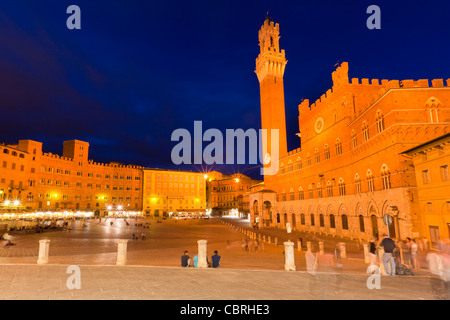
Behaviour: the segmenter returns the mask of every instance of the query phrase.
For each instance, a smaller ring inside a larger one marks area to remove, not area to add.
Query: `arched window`
[[[280,174],[284,174],[285,172],[285,170],[284,163],[281,163],[280,166]]]
[[[342,144],[339,138],[338,140],[337,138],[336,143],[336,155],[341,155],[342,153]]]
[[[290,200],[292,200],[290,201],[295,200],[294,190],[292,187],[290,190]]]
[[[309,194],[309,198],[312,199],[313,197],[313,186],[311,185],[310,184],[308,188]]]
[[[332,214],[330,214],[330,228],[336,229],[335,228],[335,216]]]
[[[339,187],[339,195],[342,196],[346,195],[345,183],[343,179],[341,178],[340,177],[338,185]]]
[[[356,173],[355,176],[355,182],[356,194],[360,194],[361,192],[361,181],[360,177],[358,173]]]
[[[302,169],[302,161],[300,157],[299,158],[298,156],[296,165],[297,169]]]
[[[361,215],[359,215],[359,222],[360,228],[360,232],[365,232],[364,219],[365,218]]]
[[[341,216],[342,220],[342,229],[344,230],[348,230],[348,221],[347,214],[346,216],[345,214]]]
[[[353,148],[356,148],[357,146],[357,136],[354,130],[352,130],[351,136],[352,140],[352,144]]]
[[[314,215],[315,214],[311,214],[310,217],[311,226],[315,226]]]
[[[425,106],[427,114],[427,118],[428,122],[434,123],[438,123],[439,121],[438,110],[441,105],[441,103],[438,99],[434,97],[430,97],[427,101]]]
[[[333,189],[331,181],[328,181],[327,184],[327,193],[328,197],[332,197],[333,195]]]
[[[286,201],[286,193],[284,189],[283,188],[282,195],[282,201]]]
[[[376,120],[377,128],[377,132],[380,133],[383,131],[384,131],[384,116],[381,110],[378,110],[376,114]]]
[[[324,218],[323,214],[321,214],[319,215],[320,223],[320,227],[324,227]]]
[[[14,151],[10,154],[13,156],[17,156],[17,152]]]
[[[373,192],[375,191],[374,182],[374,178],[372,173],[370,169],[367,172],[367,176],[366,174],[368,185],[368,190],[369,192]]]
[[[302,212],[301,217],[301,224],[304,225],[306,224],[305,220],[305,216]]]
[[[19,158],[25,158],[24,154],[19,154]]]
[[[311,157],[309,153],[308,153],[306,157],[307,159],[307,165],[310,166],[311,166]]]
[[[369,129],[368,125],[366,121],[364,121],[362,127],[362,129],[364,141],[368,141],[369,139]]]
[[[298,191],[299,195],[299,200],[304,200],[304,192],[302,187],[299,187]]]
[[[4,148],[3,153],[8,154],[9,154],[9,150],[7,149],[5,149]]]
[[[315,152],[315,162],[318,163],[320,162],[320,154],[318,149],[316,147]]]
[[[324,150],[325,160],[330,159],[330,150],[328,145],[326,144],[325,143]]]
[[[388,168],[384,163],[381,169],[381,173],[383,184],[383,189],[386,190],[391,189],[390,173]]]
[[[322,198],[323,197],[322,186],[319,182],[317,185],[318,198]]]

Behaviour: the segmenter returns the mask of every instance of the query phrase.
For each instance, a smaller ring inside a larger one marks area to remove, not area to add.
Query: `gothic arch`
[[[344,205],[346,204],[341,203],[338,210],[338,215],[341,216],[344,214],[348,215],[347,216],[349,215],[349,211],[348,211],[346,206]]]
[[[379,218],[381,217],[380,212],[377,206],[373,200],[371,200],[368,205],[367,210],[367,216],[372,216],[370,215],[374,214]],[[375,209],[373,210],[375,211],[371,211],[371,208]]]
[[[330,205],[332,204],[328,205],[326,212],[326,215],[334,214],[335,212],[335,211],[332,205]]]
[[[364,210],[360,203],[358,202],[355,207],[355,216],[363,215],[364,217],[368,217],[368,211],[364,211]]]

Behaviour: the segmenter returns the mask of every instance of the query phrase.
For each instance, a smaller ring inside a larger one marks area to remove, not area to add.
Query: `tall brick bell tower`
[[[279,157],[281,158],[287,154],[286,124],[285,113],[284,86],[283,77],[287,61],[285,58],[285,51],[279,49],[279,23],[276,24],[267,17],[259,32],[259,39],[260,53],[256,60],[256,72],[260,85],[260,93],[261,113],[262,129],[267,129],[267,148],[262,151],[265,158],[268,152],[270,153],[272,143],[270,137],[270,129],[279,129]]]

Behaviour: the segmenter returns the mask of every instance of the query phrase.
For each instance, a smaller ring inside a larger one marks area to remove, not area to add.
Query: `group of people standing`
[[[264,243],[259,241],[258,239],[250,240],[252,239],[247,238],[246,239],[242,239],[242,245],[241,245],[244,251],[249,251],[253,250],[256,251],[260,250],[264,251]]]
[[[438,250],[429,250],[426,244],[419,240],[408,238],[404,240],[395,241],[385,234],[378,244],[374,238],[370,243],[369,252],[369,264],[368,273],[374,273],[377,267],[378,256],[377,251],[380,246],[384,249],[382,260],[386,275],[394,276],[398,274],[408,274],[413,275],[412,270],[416,270],[420,269],[419,251],[427,252],[427,256],[426,260],[429,268],[433,274],[433,265],[434,257],[438,256],[444,263],[440,263],[440,267],[445,269],[445,256],[448,260],[449,243],[441,242]],[[447,262],[447,264],[447,270],[449,267]]]

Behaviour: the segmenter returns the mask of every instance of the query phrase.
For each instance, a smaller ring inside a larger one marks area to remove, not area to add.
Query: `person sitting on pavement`
[[[188,256],[188,251],[184,251],[184,253],[181,257],[181,267],[189,267],[190,265],[191,260],[189,254]]]
[[[222,256],[218,255],[218,251],[216,250],[215,249],[214,254],[211,258],[212,262],[212,267],[215,268],[219,267],[221,257]]]

